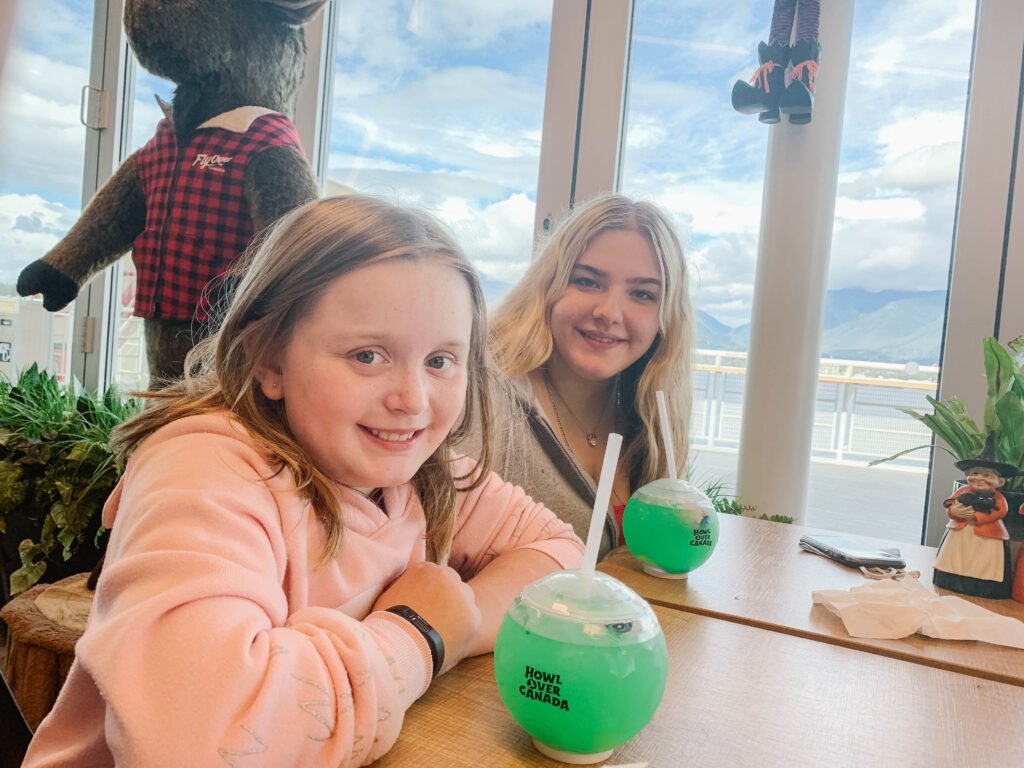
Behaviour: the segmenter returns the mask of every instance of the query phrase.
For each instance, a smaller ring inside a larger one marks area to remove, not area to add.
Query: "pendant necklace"
[[[545,366],[543,377],[545,386],[559,430],[567,447],[569,446],[569,442],[558,409],[556,398],[562,401],[569,413],[580,428],[584,433],[587,444],[591,447],[597,447],[598,443],[598,436],[596,430],[586,430],[584,426],[565,400],[557,390],[550,379],[549,372]],[[617,380],[616,382],[616,392],[617,390]]]

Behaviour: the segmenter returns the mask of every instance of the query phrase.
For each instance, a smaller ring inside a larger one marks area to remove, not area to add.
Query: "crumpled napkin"
[[[1024,649],[1024,621],[997,614],[959,597],[936,595],[913,578],[898,581],[890,580],[869,582],[849,590],[818,590],[812,592],[813,602],[822,605],[840,618],[851,636],[881,639],[898,639],[917,633],[938,639],[972,640]]]

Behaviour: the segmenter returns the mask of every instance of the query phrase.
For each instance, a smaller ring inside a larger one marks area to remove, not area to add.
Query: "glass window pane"
[[[756,44],[767,35],[772,11],[771,0],[729,0],[727,11],[722,5],[694,0],[637,0],[634,21],[627,115],[620,189],[626,194],[655,201],[673,216],[692,269],[692,294],[697,317],[698,356],[694,384],[694,409],[691,427],[691,477],[700,484],[721,482],[725,491],[734,493],[749,331],[768,128],[753,115],[737,114],[729,99],[733,81],[749,78],[756,64]]]
[[[936,395],[975,19],[975,0],[923,4],[914,0],[889,0],[881,13],[869,3],[855,4],[824,332],[816,425],[808,498],[808,524],[905,541],[921,540],[929,451],[916,451],[897,461],[865,469],[866,462],[931,442],[931,433],[899,408],[932,412],[926,397]]]
[[[976,4],[968,0],[924,6],[911,0],[891,0],[881,13],[875,4],[856,3],[838,190],[805,524],[908,541],[920,540],[928,458],[925,450],[897,462],[868,469],[867,462],[930,441],[930,434],[899,408],[929,411],[925,397],[935,395]],[[756,45],[769,34],[773,3],[768,0],[731,0],[727,14],[720,5],[668,0],[637,0],[621,190],[653,199],[674,214],[694,271],[694,301],[698,314],[698,360],[691,436],[694,478],[734,489],[762,192],[769,127],[732,109],[730,93],[734,81],[749,78],[757,64]],[[829,66],[827,50],[820,66]]]
[[[63,379],[70,369],[70,342],[73,305],[54,314],[44,311],[40,297],[21,299],[14,290],[20,271],[55,245],[77,219],[80,214],[86,131],[79,119],[81,89],[89,80],[90,48],[92,41],[93,3],[88,0],[36,0],[20,3],[0,86],[0,292],[0,374],[11,377],[35,361]]]
[[[493,303],[521,275],[530,259],[552,9],[551,0],[521,0],[499,3],[472,3],[462,0],[394,1],[370,3],[342,1],[336,49],[327,194],[352,189],[427,208],[451,226],[481,272],[489,301]]]

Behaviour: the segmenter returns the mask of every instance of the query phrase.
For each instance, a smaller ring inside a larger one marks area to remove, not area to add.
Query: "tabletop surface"
[[[1024,686],[1024,650],[978,642],[931,639],[918,634],[900,640],[879,640],[850,637],[839,618],[812,601],[811,592],[822,589],[848,589],[866,582],[860,571],[798,548],[799,538],[806,533],[828,533],[817,529],[721,514],[719,541],[710,559],[682,581],[650,577],[626,548],[616,549],[597,568],[625,583],[651,603],[880,654],[999,681]],[[875,539],[867,540],[882,546],[898,546],[910,570],[920,570],[920,582],[940,595],[957,594],[933,587],[931,580],[935,548]],[[1024,619],[1024,604],[1011,600],[967,599],[999,614]]]
[[[1021,765],[1024,724],[1024,688],[722,620],[655,606],[669,649],[669,672],[664,697],[652,721],[634,739],[619,747],[603,765],[648,764],[650,768],[756,765],[760,768],[838,765],[869,768],[888,766],[932,768],[972,765],[1000,768]],[[398,766],[444,766],[448,768],[509,768],[564,765],[540,755],[503,705],[494,680],[493,655],[466,660],[436,682],[408,712],[398,744],[375,765],[390,768]]]

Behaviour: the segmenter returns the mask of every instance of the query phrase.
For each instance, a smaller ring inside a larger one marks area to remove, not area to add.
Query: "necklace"
[[[547,369],[545,366],[543,376],[545,387],[552,406],[553,414],[567,448],[569,443],[558,409],[556,398],[562,401],[572,418],[584,433],[588,447],[598,447],[598,436],[596,430],[586,430],[581,421],[572,410],[564,399],[554,386]],[[615,389],[617,395],[617,380]]]

